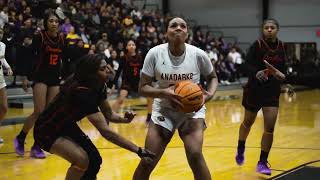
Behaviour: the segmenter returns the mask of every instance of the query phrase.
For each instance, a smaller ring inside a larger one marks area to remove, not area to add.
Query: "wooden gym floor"
[[[248,138],[246,152],[246,163],[241,167],[237,166],[234,160],[238,135],[238,129],[243,117],[244,111],[241,105],[241,90],[232,90],[230,91],[220,91],[216,94],[215,99],[207,104],[207,126],[203,148],[204,155],[213,177],[213,179],[234,180],[268,179],[302,164],[320,159],[320,90],[312,90],[297,92],[293,99],[282,93],[278,120],[276,126],[273,146],[269,158],[272,170],[272,176],[259,175],[254,171],[260,154],[260,142],[263,131],[263,124],[262,113],[260,112]],[[0,126],[0,134],[4,141],[0,146],[0,179],[11,180],[59,180],[64,179],[69,164],[57,156],[47,153],[47,158],[43,160],[29,158],[30,147],[33,143],[33,138],[31,133],[27,136],[26,153],[25,158],[17,157],[13,148],[13,139],[22,128],[22,124]],[[98,148],[103,158],[103,163],[97,179],[112,180],[130,180],[139,161],[137,155],[122,149],[104,140],[91,124],[85,119],[80,123],[81,127],[89,136]],[[150,180],[192,180],[193,176],[186,159],[182,142],[176,133],[158,165],[152,174]],[[145,101],[144,97],[126,101],[125,109],[134,109],[139,114],[132,123],[119,125],[112,124],[113,129],[120,134],[140,145],[143,145],[147,130],[144,120],[146,118]],[[6,118],[24,117],[30,114],[33,109],[10,109]],[[320,167],[320,163],[316,163],[316,167]]]

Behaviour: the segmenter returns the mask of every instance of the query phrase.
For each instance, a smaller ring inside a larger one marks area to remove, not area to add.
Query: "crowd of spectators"
[[[6,53],[6,58],[9,63],[14,68],[16,75],[21,75],[31,70],[26,64],[32,63],[32,58],[29,50],[32,39],[32,35],[44,29],[42,16],[49,9],[55,10],[61,20],[61,32],[65,35],[68,47],[66,58],[64,61],[64,68],[63,72],[65,76],[69,75],[72,71],[73,64],[79,57],[85,54],[99,53],[110,59],[116,64],[121,60],[125,53],[125,44],[127,40],[132,39],[136,42],[139,53],[143,56],[147,53],[149,49],[159,44],[166,42],[165,36],[166,24],[170,16],[164,15],[159,11],[155,10],[139,9],[130,4],[125,4],[118,0],[67,0],[63,1],[59,4],[49,3],[51,1],[27,0],[0,0],[0,26],[3,26],[5,32],[3,40],[7,46]],[[243,61],[242,59],[243,55],[240,50],[232,44],[226,42],[220,37],[215,37],[209,32],[204,34],[200,27],[189,28],[189,35],[188,43],[192,44],[206,51],[214,64],[220,81],[220,83],[228,85],[230,82],[238,80],[241,74],[239,70]]]

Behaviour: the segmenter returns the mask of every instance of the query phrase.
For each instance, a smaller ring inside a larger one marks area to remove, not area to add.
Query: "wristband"
[[[137,154],[140,158],[142,155],[142,148],[140,146],[137,152]]]

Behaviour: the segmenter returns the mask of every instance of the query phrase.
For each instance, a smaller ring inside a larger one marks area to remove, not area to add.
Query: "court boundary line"
[[[298,148],[290,147],[271,147],[274,149],[295,150],[305,150],[320,151],[320,148],[302,148],[296,147]],[[203,148],[235,148],[238,146],[203,146]],[[118,147],[99,147],[96,149],[107,150],[122,149],[124,148]],[[184,146],[173,146],[171,147],[167,147],[167,149],[171,149],[184,148]],[[262,147],[254,146],[247,146],[246,149],[259,149]],[[11,154],[16,153],[14,152],[0,152],[0,155]],[[28,152],[30,151],[26,151],[24,152]]]
[[[275,180],[285,176],[296,171],[305,167],[310,164],[318,162],[320,162],[320,160],[313,160],[315,161],[311,161],[300,165],[291,169],[287,170],[286,171],[275,176],[268,179],[266,180]]]

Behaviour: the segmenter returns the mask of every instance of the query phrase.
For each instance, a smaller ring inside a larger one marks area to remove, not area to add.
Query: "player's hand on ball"
[[[149,163],[153,162],[154,158],[156,157],[155,153],[152,152],[146,149],[139,147],[139,149],[137,153],[138,156],[142,159]]]
[[[132,111],[126,111],[124,115],[125,122],[128,123],[132,122],[132,121],[136,115],[137,114]]]
[[[183,97],[179,96],[181,95],[175,94],[174,89],[175,87],[173,86],[171,86],[165,89],[163,89],[163,97],[169,100],[171,104],[174,108],[179,109],[183,108],[183,103],[182,105],[181,98]]]
[[[203,105],[207,102],[213,98],[214,94],[209,92],[210,91],[206,91],[201,85],[198,86],[201,88],[203,95]]]

